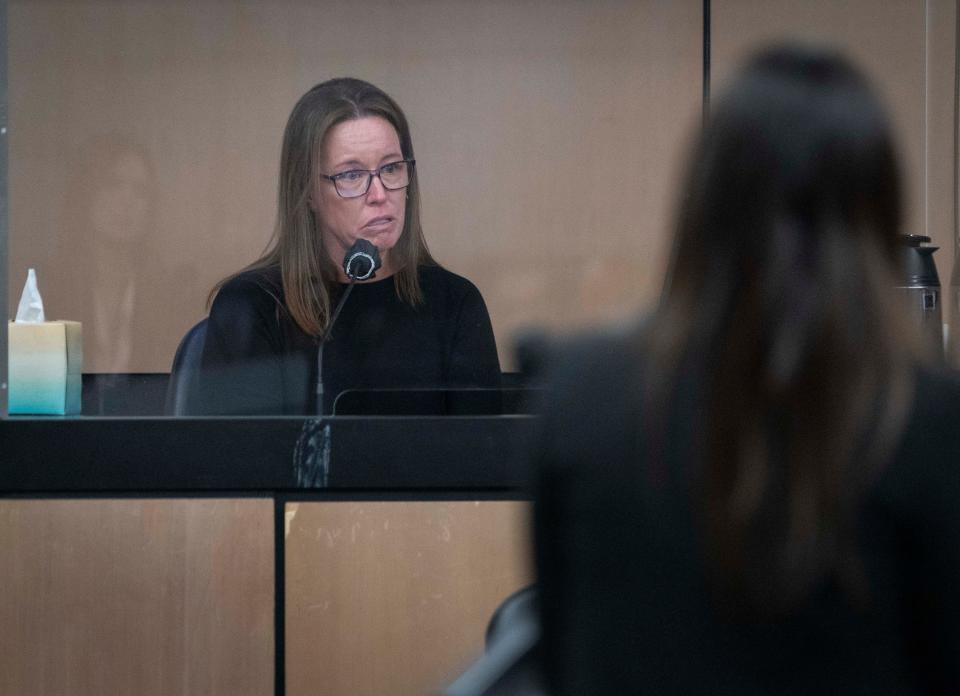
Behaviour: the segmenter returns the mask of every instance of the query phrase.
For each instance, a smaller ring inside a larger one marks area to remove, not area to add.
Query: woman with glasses
[[[499,383],[499,363],[489,317],[482,297],[474,284],[438,266],[428,251],[420,223],[416,165],[408,123],[398,104],[380,89],[359,79],[341,78],[319,84],[302,96],[288,119],[282,144],[277,224],[272,241],[262,258],[215,286],[202,357],[201,399],[205,413],[255,414],[260,413],[331,413],[336,396],[347,389],[466,387],[496,387]],[[355,282],[345,275],[344,256],[359,239],[376,246],[382,265],[373,276]],[[349,288],[350,292],[333,324],[334,310]],[[322,375],[322,398],[318,399],[317,378]],[[318,345],[323,341],[322,359],[318,361]]]
[[[556,694],[960,694],[960,381],[923,364],[894,292],[901,207],[897,162],[888,120],[866,80],[846,59],[826,49],[781,45],[750,59],[715,106],[690,160],[669,275],[659,307],[641,328],[581,345],[558,371],[537,456],[541,478],[535,516],[546,674]]]

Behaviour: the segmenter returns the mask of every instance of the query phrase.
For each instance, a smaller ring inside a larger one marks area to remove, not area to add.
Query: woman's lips
[[[393,217],[385,216],[383,217],[378,217],[371,220],[364,225],[364,229],[379,229],[391,225],[393,221]]]

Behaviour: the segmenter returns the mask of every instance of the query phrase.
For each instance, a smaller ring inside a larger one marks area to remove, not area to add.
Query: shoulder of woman
[[[922,404],[929,404],[934,410],[943,411],[942,406],[951,405],[960,405],[960,373],[954,370],[942,367],[921,367],[917,372],[917,392],[916,400]],[[943,402],[948,402],[939,406]]]
[[[917,371],[912,411],[909,417],[902,447],[907,453],[914,454],[924,451],[927,461],[931,458],[951,463],[951,467],[960,460],[960,393],[960,373],[942,368],[922,368]]]
[[[418,270],[420,281],[425,293],[444,291],[454,295],[459,295],[480,294],[476,285],[466,278],[450,271],[438,265],[432,266],[421,266]]]
[[[638,350],[634,332],[623,329],[613,329],[605,331],[579,335],[555,344],[547,359],[547,388],[560,395],[585,390],[601,390],[608,395],[621,391],[632,381],[631,376],[636,374],[639,364]]]
[[[245,308],[260,310],[261,309],[272,311],[278,302],[282,303],[282,285],[278,268],[269,267],[262,269],[255,269],[242,272],[227,281],[218,291],[210,311],[239,310]]]
[[[565,451],[567,455],[586,456],[594,454],[598,442],[613,445],[636,427],[639,396],[641,361],[634,332],[623,329],[580,336],[555,345],[544,360],[544,386],[539,411],[542,417],[544,432],[551,441],[551,446]]]

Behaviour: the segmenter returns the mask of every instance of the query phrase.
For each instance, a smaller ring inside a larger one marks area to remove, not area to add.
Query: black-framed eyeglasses
[[[330,180],[334,183],[338,195],[345,198],[353,198],[365,195],[368,191],[374,176],[378,177],[386,190],[398,190],[408,187],[410,180],[410,173],[415,163],[413,158],[387,163],[375,170],[357,169],[347,171],[332,175],[321,174],[322,178]]]

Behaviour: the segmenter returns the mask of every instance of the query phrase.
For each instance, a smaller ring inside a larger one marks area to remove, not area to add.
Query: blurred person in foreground
[[[742,69],[715,108],[689,163],[668,279],[659,308],[639,329],[581,342],[557,368],[537,450],[539,477],[535,522],[545,672],[555,694],[871,694],[960,693],[960,382],[925,366],[891,290],[901,212],[900,182],[889,120],[867,81],[845,58],[827,49],[787,44],[757,53]]]
[[[482,295],[471,282],[439,266],[429,253],[420,222],[420,193],[410,129],[403,111],[393,99],[371,83],[351,78],[336,78],[316,85],[300,98],[288,119],[282,143],[276,232],[263,257],[215,285],[202,358],[201,395],[204,412],[215,414],[331,414],[336,397],[346,389],[499,387],[500,369],[491,323]],[[334,310],[351,285],[343,266],[347,253],[359,239],[375,246],[383,265],[370,277],[356,281],[334,326]],[[324,342],[322,396],[317,396],[319,342]]]

